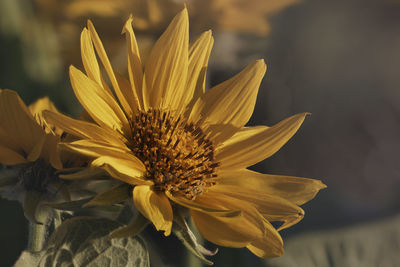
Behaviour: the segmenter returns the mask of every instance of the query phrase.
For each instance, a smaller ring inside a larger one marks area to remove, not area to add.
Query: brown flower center
[[[220,164],[214,160],[214,150],[212,142],[208,140],[199,126],[192,123],[187,123],[181,119],[181,117],[176,118],[171,113],[154,109],[145,112],[141,111],[131,118],[132,139],[129,145],[135,155],[144,163],[147,171],[145,177],[154,181],[154,190],[163,191],[178,192],[182,193],[189,199],[193,199],[198,195],[204,192],[206,188],[215,184],[215,177],[217,176],[215,170]]]
[[[42,159],[37,160],[37,161],[23,165],[20,170],[19,174],[19,178],[23,185],[26,190],[29,191],[33,190],[44,193],[48,190],[48,185],[52,182],[59,180],[56,174],[56,170],[49,164],[45,163]]]

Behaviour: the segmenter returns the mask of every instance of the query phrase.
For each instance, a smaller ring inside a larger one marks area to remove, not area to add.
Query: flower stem
[[[38,208],[36,212],[36,219],[42,223],[29,222],[29,233],[28,246],[27,248],[28,250],[37,252],[42,250],[47,240],[46,240],[49,235],[50,227],[50,223],[49,223],[51,220],[50,216],[49,209],[43,208]]]

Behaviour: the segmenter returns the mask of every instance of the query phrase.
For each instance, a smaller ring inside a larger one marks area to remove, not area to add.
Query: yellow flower
[[[61,169],[62,165],[57,146],[60,139],[60,130],[56,129],[54,125],[50,125],[46,123],[42,116],[42,111],[46,109],[58,112],[48,98],[42,98],[28,107],[23,102],[16,92],[7,89],[0,91],[0,163],[7,165],[14,165],[32,162],[42,159],[47,164],[56,169]]]
[[[313,198],[325,185],[317,180],[257,173],[246,168],[274,154],[293,136],[304,120],[306,113],[298,114],[288,118],[271,127],[263,126],[245,127],[253,111],[259,86],[266,70],[264,60],[257,60],[235,76],[205,92],[205,77],[208,60],[213,43],[211,31],[205,32],[189,46],[188,19],[187,10],[183,9],[173,20],[154,46],[145,64],[141,60],[132,25],[133,18],[128,19],[123,29],[128,44],[128,80],[113,69],[91,21],[81,34],[81,46],[82,58],[86,75],[71,65],[70,74],[72,86],[78,99],[96,123],[89,123],[51,112],[45,112],[45,118],[57,126],[82,139],[63,145],[69,149],[94,158],[90,165],[105,168],[111,176],[132,186],[132,196],[135,207],[160,230],[169,236],[176,208],[181,207],[187,208],[201,234],[215,244],[232,247],[246,247],[259,257],[281,256],[283,252],[283,242],[277,230],[270,224],[271,220],[284,222],[280,229],[291,226],[303,218],[305,212],[298,206]],[[109,77],[103,77],[96,53]],[[107,85],[106,80],[110,81],[112,86]]]
[[[48,201],[57,199],[57,192],[61,195],[66,192],[63,182],[58,179],[55,172],[63,167],[61,156],[58,149],[58,143],[60,142],[61,130],[50,124],[46,123],[42,116],[42,112],[46,109],[58,112],[48,98],[44,98],[40,99],[28,107],[23,102],[15,91],[7,90],[0,90],[0,163],[9,167],[2,170],[0,180],[0,192],[2,196],[11,200],[22,200],[25,216],[32,221],[36,222],[35,213],[40,201]]]

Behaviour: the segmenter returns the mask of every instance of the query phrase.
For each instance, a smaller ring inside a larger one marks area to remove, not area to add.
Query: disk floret
[[[151,109],[146,112],[142,111],[133,116],[130,121],[132,132],[132,139],[129,145],[134,154],[144,163],[147,172],[144,178],[153,180],[154,184],[154,190],[161,191],[179,192],[185,195],[189,199],[193,199],[198,195],[204,192],[206,188],[216,184],[216,169],[220,164],[215,162],[213,145],[198,125],[192,123],[188,123],[180,117],[174,117],[172,113],[155,109]]]

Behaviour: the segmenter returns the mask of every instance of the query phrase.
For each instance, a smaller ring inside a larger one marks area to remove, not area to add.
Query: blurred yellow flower
[[[16,92],[7,89],[0,91],[0,163],[7,165],[14,165],[32,162],[42,159],[45,163],[50,165],[55,169],[61,169],[62,165],[57,145],[60,140],[60,130],[53,125],[46,124],[42,116],[42,111],[46,109],[58,112],[48,98],[42,98],[28,107],[23,102]]]
[[[59,21],[74,20],[91,16],[107,18],[115,18],[119,19],[132,12],[135,17],[135,27],[139,30],[144,30],[148,32],[158,33],[167,25],[170,20],[178,11],[185,4],[192,15],[191,22],[194,27],[195,31],[201,31],[207,28],[251,33],[261,35],[265,35],[269,33],[270,29],[268,18],[282,10],[301,1],[299,0],[191,0],[187,1],[181,0],[76,0],[62,2],[54,0],[36,0],[37,4],[45,13]]]
[[[184,10],[178,14],[155,44],[146,62],[142,62],[132,25],[133,17],[129,18],[122,30],[127,39],[129,79],[125,78],[113,69],[93,24],[89,21],[81,36],[82,59],[86,75],[71,65],[70,74],[72,86],[78,99],[95,123],[89,123],[51,112],[44,112],[46,120],[82,139],[63,145],[67,149],[92,157],[92,166],[105,168],[112,177],[130,185],[134,204],[141,214],[153,223],[157,230],[162,230],[166,236],[170,234],[176,206],[188,209],[200,233],[208,240],[219,245],[233,247],[246,247],[259,257],[281,256],[283,252],[283,242],[277,230],[271,225],[270,221],[282,221],[281,230],[303,219],[304,211],[298,206],[313,198],[325,185],[317,180],[257,173],[246,168],[274,154],[295,134],[307,114],[303,113],[292,116],[271,127],[263,126],[245,127],[253,112],[259,86],[267,68],[263,60],[255,61],[234,77],[205,92],[205,80],[207,65],[213,42],[211,31],[205,32],[189,46],[188,11]],[[96,56],[96,52],[109,78],[104,78]],[[104,81],[110,80],[112,87]],[[115,202],[122,201],[120,196]]]
[[[47,97],[40,99],[28,107],[23,102],[16,92],[7,89],[0,91],[0,163],[9,167],[1,172],[0,183],[0,192],[3,197],[13,200],[22,200],[25,216],[32,221],[36,222],[35,213],[40,201],[44,201],[55,200],[57,190],[62,195],[65,191],[62,181],[56,177],[55,172],[63,167],[60,153],[57,146],[60,141],[62,131],[53,125],[46,123],[42,116],[43,109],[47,109],[57,113],[57,110]]]

